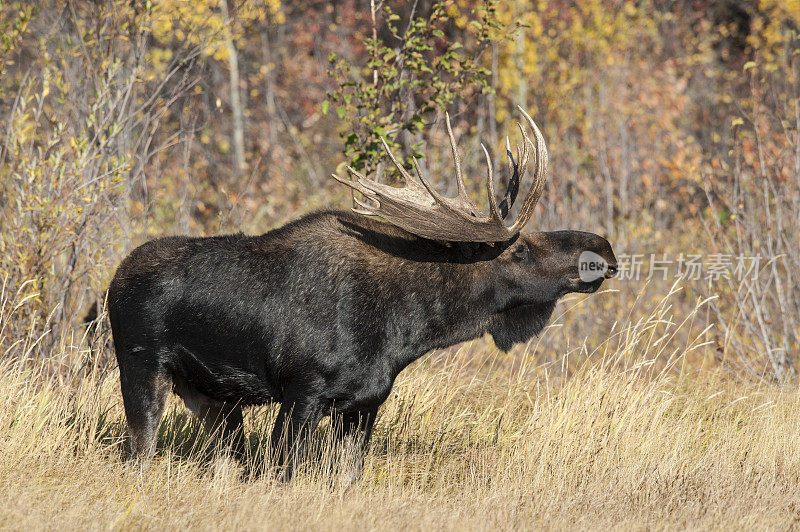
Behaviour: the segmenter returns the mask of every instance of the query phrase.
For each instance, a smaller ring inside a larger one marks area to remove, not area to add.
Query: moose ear
[[[527,260],[529,256],[529,251],[528,246],[523,243],[519,243],[521,244],[514,246],[511,252],[511,257],[514,262],[523,262]]]

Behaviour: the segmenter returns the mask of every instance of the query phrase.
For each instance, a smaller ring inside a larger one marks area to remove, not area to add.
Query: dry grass
[[[123,460],[124,428],[116,374],[93,371],[73,383],[41,379],[42,370],[19,363],[5,366],[0,374],[0,522],[3,528],[150,528],[253,529],[540,528],[797,528],[800,514],[800,393],[734,382],[715,372],[691,373],[682,368],[687,355],[699,346],[705,331],[692,329],[693,315],[679,321],[670,315],[669,299],[655,305],[648,318],[621,325],[570,377],[554,379],[555,368],[534,364],[535,342],[512,357],[500,354],[487,342],[478,341],[427,357],[404,372],[381,414],[362,480],[347,490],[312,463],[289,486],[276,483],[270,474],[253,473],[259,461],[250,458],[247,469],[204,449],[208,443],[174,400],[162,427],[159,456],[146,471]],[[268,417],[261,408],[246,416],[254,453],[267,435]],[[24,341],[12,349],[24,351]]]

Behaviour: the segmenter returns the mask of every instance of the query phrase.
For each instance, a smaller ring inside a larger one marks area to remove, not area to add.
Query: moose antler
[[[490,211],[487,217],[468,196],[464,185],[459,156],[447,113],[446,124],[455,164],[458,195],[453,198],[442,197],[423,175],[415,158],[414,163],[419,183],[414,179],[397,160],[382,137],[381,141],[386,152],[403,177],[404,187],[394,187],[379,183],[366,177],[349,166],[346,168],[355,179],[345,179],[333,174],[332,178],[364,195],[365,200],[353,198],[360,208],[352,208],[359,214],[380,216],[390,223],[421,237],[442,241],[491,242],[507,241],[520,232],[530,218],[544,188],[548,163],[548,153],[542,134],[530,116],[518,106],[534,133],[536,144],[531,141],[522,125],[518,125],[523,136],[523,145],[517,147],[517,162],[513,158],[508,139],[506,139],[510,176],[508,188],[498,208],[495,196],[492,161],[486,148],[482,145],[487,164],[487,193]],[[525,173],[532,146],[535,163],[534,181],[517,218],[509,228],[502,221],[509,213],[518,193],[521,176]]]

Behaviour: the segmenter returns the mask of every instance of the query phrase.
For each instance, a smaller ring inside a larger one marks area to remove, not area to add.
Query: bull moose
[[[515,158],[508,147],[510,181],[501,203],[496,201],[491,158],[486,150],[488,216],[467,196],[459,157],[448,116],[447,129],[454,159],[458,196],[445,198],[433,188],[416,165],[417,180],[397,161],[384,141],[385,150],[405,182],[400,188],[381,184],[348,167],[352,178],[332,177],[362,194],[353,212],[329,211],[315,212],[257,237],[240,234],[200,238],[180,236],[151,240],[132,251],[119,266],[108,290],[108,308],[133,456],[147,459],[154,453],[156,435],[168,394],[174,391],[211,431],[219,430],[234,452],[244,450],[242,407],[275,402],[281,405],[271,436],[272,451],[285,478],[290,478],[299,452],[324,415],[334,415],[342,441],[351,441],[362,457],[379,407],[388,397],[398,373],[426,352],[490,334],[500,350],[530,339],[544,328],[559,298],[570,292],[594,293],[616,270],[616,260],[609,241],[595,234],[576,231],[520,233],[532,214],[545,185],[548,156],[543,136],[530,116],[519,108],[533,133],[534,142],[520,124],[523,140]],[[513,224],[504,223],[514,203],[529,159],[533,159],[533,182]],[[588,251],[599,255],[607,265],[595,279],[585,279],[579,273],[579,256]]]

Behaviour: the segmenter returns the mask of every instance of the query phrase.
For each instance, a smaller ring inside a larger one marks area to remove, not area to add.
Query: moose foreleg
[[[337,421],[341,423],[339,443],[338,467],[341,481],[345,487],[351,485],[360,478],[366,452],[372,432],[377,413],[377,408],[356,411],[340,414]]]
[[[309,437],[321,420],[324,410],[321,401],[307,398],[293,401],[285,400],[281,405],[271,436],[271,447],[273,458],[278,467],[283,469],[281,478],[285,481],[289,481],[293,475],[298,460],[304,456]]]

